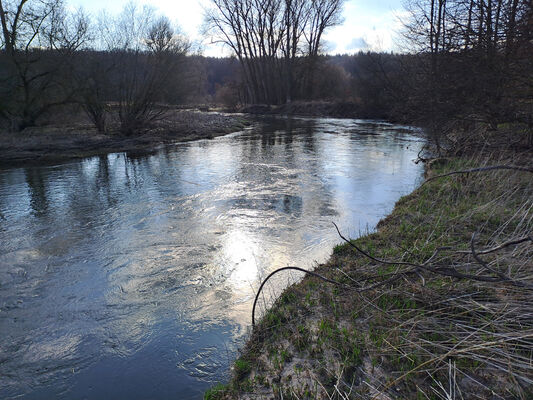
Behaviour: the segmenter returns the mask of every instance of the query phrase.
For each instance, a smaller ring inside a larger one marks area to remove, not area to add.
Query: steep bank
[[[286,290],[255,328],[233,369],[233,377],[228,384],[216,386],[205,394],[208,399],[233,398],[279,398],[308,399],[321,398],[430,399],[461,398],[468,399],[531,398],[533,383],[533,315],[533,291],[529,288],[533,283],[533,180],[530,172],[503,169],[463,173],[431,180],[398,202],[393,212],[380,223],[376,232],[350,242],[369,256],[346,244],[336,247],[330,260],[314,271],[341,284],[333,285],[309,276]],[[459,158],[436,161],[429,165],[427,172],[430,177],[489,164],[519,164],[531,167],[531,153],[512,159]]]
[[[130,151],[147,152],[151,151],[157,146],[162,144],[212,138],[240,130],[251,123],[245,117],[177,109],[167,111],[162,119],[157,122],[148,130],[133,136],[122,136],[117,131],[112,129],[104,134],[98,133],[89,122],[78,116],[66,117],[56,123],[40,127],[28,128],[21,132],[0,132],[0,166],[9,166],[21,164],[50,162],[116,152]]]

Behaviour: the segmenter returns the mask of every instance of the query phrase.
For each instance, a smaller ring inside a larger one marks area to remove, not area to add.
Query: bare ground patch
[[[153,124],[150,128],[135,135],[127,136],[120,135],[117,128],[112,124],[105,134],[98,133],[94,127],[81,115],[65,115],[60,117],[54,122],[43,126],[28,128],[21,132],[0,131],[0,165],[8,166],[24,163],[46,162],[104,154],[111,152],[132,151],[149,151],[161,144],[211,138],[240,130],[251,123],[246,118],[239,116],[234,116],[217,113],[210,113],[188,110],[171,109],[166,111],[162,119]]]

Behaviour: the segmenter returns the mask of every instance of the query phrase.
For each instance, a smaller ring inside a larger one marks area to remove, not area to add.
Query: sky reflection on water
[[[276,118],[264,121],[251,129],[215,139],[167,146],[149,154],[112,154],[55,165],[0,170],[0,398],[77,398],[126,397],[131,399],[152,398],[201,398],[202,391],[224,377],[250,322],[251,303],[261,279],[276,268],[289,265],[311,268],[314,261],[324,261],[339,240],[330,222],[334,221],[351,237],[374,227],[380,218],[389,213],[398,197],[413,190],[423,170],[412,162],[423,143],[406,128],[383,123],[356,120]],[[267,292],[276,295],[289,279],[286,275],[274,282]]]

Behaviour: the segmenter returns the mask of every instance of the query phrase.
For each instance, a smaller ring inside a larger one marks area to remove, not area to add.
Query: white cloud
[[[400,0],[377,0],[370,2],[359,0],[352,0],[345,3],[344,12],[344,21],[342,25],[331,28],[325,36],[327,40],[337,43],[336,53],[352,53],[360,50],[360,48],[354,48],[352,41],[356,38],[361,38],[367,43],[367,49],[388,51],[397,50],[395,43],[395,34],[394,30],[397,25],[397,15],[401,8]]]
[[[353,42],[354,38],[359,38],[367,44],[367,49],[388,51],[396,50],[394,29],[398,27],[396,15],[401,12],[401,0],[374,0],[370,2],[365,0],[350,0],[345,3],[343,13],[344,23],[327,31],[324,37],[324,49],[330,53],[352,53],[360,50],[363,46],[355,46]],[[222,56],[230,54],[228,50],[219,45],[209,44],[209,39],[201,35],[200,30],[203,23],[203,8],[209,6],[211,0],[138,0],[136,3],[152,5],[178,24],[182,30],[191,40],[203,43],[204,54],[212,56]],[[95,15],[104,8],[110,13],[118,13],[130,0],[67,0],[68,5],[74,7],[83,6],[85,10]]]
[[[346,48],[347,50],[354,51],[364,50],[370,47],[369,46],[369,45],[363,37],[355,37],[357,38],[353,38]]]

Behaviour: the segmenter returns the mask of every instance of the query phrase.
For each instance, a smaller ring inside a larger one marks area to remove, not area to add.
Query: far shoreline
[[[87,121],[77,121],[70,123],[58,123],[29,128],[19,132],[0,131],[0,169],[47,163],[51,163],[102,155],[119,152],[131,152],[150,153],[161,145],[213,138],[242,130],[251,124],[250,119],[245,116],[230,115],[221,113],[190,110],[172,110],[160,121],[148,130],[137,135],[125,136],[120,134],[113,130],[105,133],[98,133],[94,127]]]
[[[105,133],[99,133],[84,115],[65,115],[56,119],[70,120],[68,123],[50,123],[26,129],[20,132],[12,132],[0,129],[0,169],[23,166],[47,164],[120,152],[131,152],[147,154],[156,150],[159,146],[205,139],[210,139],[239,131],[252,124],[253,118],[286,116],[299,117],[382,120],[392,123],[406,123],[392,120],[384,115],[376,115],[363,110],[358,104],[348,101],[295,101],[287,105],[273,106],[258,104],[244,105],[238,108],[232,108],[205,106],[170,107],[164,117],[147,130],[135,135],[126,136],[119,133],[116,124],[110,124],[110,129]]]

